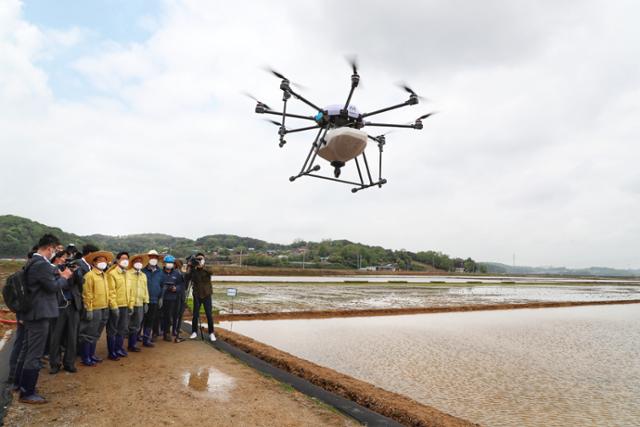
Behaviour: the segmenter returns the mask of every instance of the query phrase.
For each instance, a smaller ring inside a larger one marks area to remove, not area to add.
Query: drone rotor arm
[[[408,101],[388,107],[366,113],[364,113],[359,117],[363,118],[375,115],[392,110],[408,106],[417,104],[417,98],[411,97]]]
[[[315,121],[316,119],[312,116],[307,116],[296,114],[290,113],[286,112],[288,113],[284,113],[286,117],[290,118],[294,118],[306,120],[310,120]],[[279,112],[272,110],[266,110],[262,113],[265,114],[269,114],[281,116],[283,115],[283,112]]]

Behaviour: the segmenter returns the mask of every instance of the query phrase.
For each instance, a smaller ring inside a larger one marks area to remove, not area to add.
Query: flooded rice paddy
[[[222,326],[300,357],[347,374],[472,421],[491,426],[561,426],[574,425],[631,426],[640,424],[640,305],[620,305],[395,316],[327,319],[223,322]]]
[[[281,283],[224,283],[214,282],[214,305],[223,312],[230,312],[233,304],[233,313],[256,313],[298,311],[380,309],[418,307],[442,307],[475,304],[496,304],[511,303],[625,300],[640,299],[640,286],[626,283],[612,284],[493,284],[463,284],[367,283]],[[238,296],[232,299],[226,296],[226,290],[231,287],[237,288]]]

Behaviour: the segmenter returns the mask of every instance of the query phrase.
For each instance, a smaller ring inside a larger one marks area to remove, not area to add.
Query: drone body
[[[353,73],[351,77],[351,89],[345,104],[335,104],[320,108],[291,89],[291,82],[283,75],[272,70],[270,71],[281,80],[280,88],[283,92],[283,110],[280,112],[272,110],[268,105],[254,98],[257,102],[255,112],[261,114],[269,114],[281,116],[281,122],[270,121],[279,126],[279,146],[286,144],[285,135],[292,133],[317,130],[317,132],[305,161],[299,173],[289,178],[292,182],[303,176],[308,176],[353,185],[352,192],[376,186],[380,187],[388,181],[382,178],[382,159],[383,147],[386,142],[385,134],[373,136],[361,129],[368,127],[377,127],[423,129],[422,120],[434,113],[425,114],[412,122],[403,124],[381,123],[372,123],[363,119],[391,110],[419,103],[419,96],[407,86],[402,86],[410,95],[408,100],[399,104],[366,113],[362,113],[350,102],[355,89],[358,85],[360,77],[357,72],[357,65],[352,61]],[[373,180],[366,154],[367,140],[376,142],[378,149],[378,178]],[[292,96],[314,109],[316,113],[313,117],[287,112],[287,103]],[[340,179],[341,168],[351,161],[356,165],[359,178],[359,182]],[[334,169],[333,177],[319,175],[314,172],[320,171],[320,165],[315,164],[317,156],[329,162]],[[284,125],[286,119],[298,119],[314,121],[314,125],[299,128],[289,129]]]

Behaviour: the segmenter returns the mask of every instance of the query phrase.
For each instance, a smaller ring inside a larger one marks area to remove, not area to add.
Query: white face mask
[[[57,252],[55,246],[53,249],[52,247],[52,251],[51,254],[49,258],[49,260],[53,260],[53,259],[55,256]]]
[[[154,266],[154,267],[157,266],[158,262],[158,260],[156,259],[150,259],[149,261],[149,265]]]
[[[141,262],[135,262],[137,263],[133,263],[135,264],[133,265],[136,270],[140,270],[144,267],[143,266]]]
[[[128,267],[129,265],[129,261],[128,259],[124,259],[124,260],[119,261],[119,265],[124,269]]]
[[[202,259],[200,261],[200,266],[204,266],[205,265],[205,261],[206,260]]]
[[[166,263],[165,266],[166,269],[173,269],[174,265],[174,263]]]
[[[101,270],[103,270],[107,268],[107,263],[105,262],[100,262],[96,264],[96,267]]]

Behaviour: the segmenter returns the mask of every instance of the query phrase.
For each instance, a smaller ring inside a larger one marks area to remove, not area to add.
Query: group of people
[[[47,234],[42,237],[29,255],[23,270],[29,304],[25,310],[17,313],[18,327],[11,355],[9,380],[20,394],[20,402],[37,404],[48,402],[35,391],[39,373],[44,366],[43,361],[48,355],[50,374],[57,374],[61,368],[70,373],[78,372],[75,364],[78,354],[83,366],[92,367],[103,361],[95,352],[98,341],[106,327],[107,359],[116,361],[132,352],[140,352],[139,342],[145,347],[154,347],[154,341],[161,336],[166,341],[180,342],[181,321],[189,292],[193,297],[192,339],[197,338],[200,309],[203,305],[208,323],[209,340],[216,341],[213,326],[211,273],[205,266],[205,256],[201,252],[189,258],[185,266],[172,255],[161,256],[156,250],[138,254],[121,251],[115,255],[90,244],[83,246],[81,253],[71,244],[66,249],[54,235]]]

